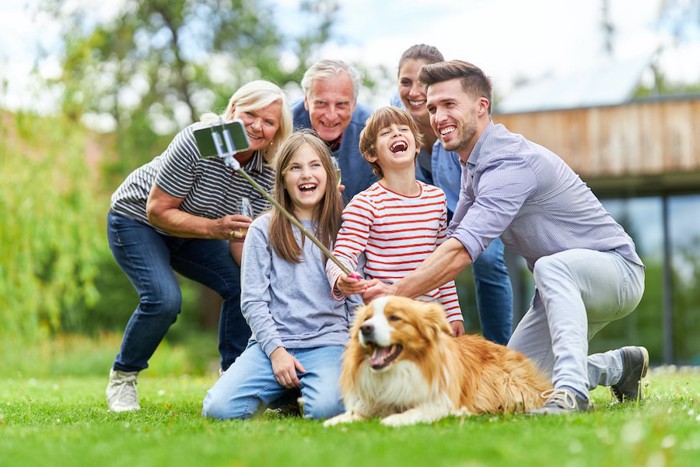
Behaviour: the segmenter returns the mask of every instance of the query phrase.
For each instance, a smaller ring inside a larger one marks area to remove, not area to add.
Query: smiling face
[[[343,133],[350,123],[356,104],[353,91],[353,83],[351,78],[347,73],[343,72],[332,78],[318,78],[314,80],[304,101],[305,108],[309,111],[311,126],[324,141],[329,142],[337,140]]]
[[[399,170],[413,165],[417,152],[415,137],[409,125],[392,123],[390,126],[382,128],[378,131],[376,140],[374,154],[365,156],[368,161],[378,164],[381,168],[383,173],[392,170]]]
[[[289,195],[294,206],[294,215],[301,220],[312,220],[315,207],[324,199],[328,177],[326,170],[321,160],[321,156],[308,144],[304,144],[297,149],[284,170],[284,187]]]
[[[240,119],[244,124],[248,138],[250,142],[250,147],[245,153],[251,154],[255,151],[265,148],[271,143],[280,128],[281,113],[282,105],[278,100],[269,105],[260,109],[254,110],[250,109],[246,110],[241,110],[237,108],[234,111],[234,118]]]
[[[431,127],[447,150],[457,152],[465,163],[478,139],[484,120],[488,124],[488,98],[475,98],[465,92],[459,78],[431,84],[427,90],[427,106],[430,117]]]
[[[426,95],[425,88],[417,82],[418,73],[421,67],[427,63],[425,60],[415,59],[406,59],[399,70],[398,77],[398,90],[400,98],[404,106],[409,113],[416,121],[427,125],[429,121],[429,115],[426,106]]]

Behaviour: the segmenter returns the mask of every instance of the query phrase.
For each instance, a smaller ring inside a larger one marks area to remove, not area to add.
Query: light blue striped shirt
[[[549,150],[507,130],[503,125],[491,122],[480,137],[467,162],[463,166],[461,194],[453,220],[447,232],[461,242],[474,260],[485,250],[492,240],[500,236],[509,250],[524,257],[531,271],[537,259],[562,251],[579,248],[600,251],[615,251],[628,260],[639,265],[644,265],[636,252],[634,242],[605,209],[585,183],[561,158]]]

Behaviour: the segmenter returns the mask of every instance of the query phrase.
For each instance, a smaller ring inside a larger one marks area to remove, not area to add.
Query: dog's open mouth
[[[375,370],[380,370],[387,367],[390,363],[396,359],[402,350],[402,346],[400,344],[397,344],[386,347],[375,347],[370,359],[370,366]]]

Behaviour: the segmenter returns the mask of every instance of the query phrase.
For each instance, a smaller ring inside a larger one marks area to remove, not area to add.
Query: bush
[[[86,132],[62,120],[41,118],[24,113],[15,116],[3,115],[0,169],[5,176],[0,191],[0,209],[3,219],[0,231],[0,319],[3,323],[0,334],[36,338],[61,328],[62,315],[94,304],[99,296],[94,285],[99,260],[109,253],[103,238],[106,199],[98,190],[98,175],[86,163]]]

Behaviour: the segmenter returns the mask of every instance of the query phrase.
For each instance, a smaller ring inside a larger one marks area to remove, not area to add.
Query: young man
[[[416,179],[438,187],[444,191],[447,200],[448,224],[454,213],[461,189],[461,166],[458,154],[445,150],[430,125],[430,116],[426,107],[426,92],[424,86],[418,80],[419,69],[425,65],[444,61],[444,56],[436,47],[425,44],[415,44],[404,51],[398,63],[397,86],[397,93],[390,104],[406,109],[416,123],[424,141],[416,160]],[[477,310],[483,336],[491,341],[504,345],[508,343],[512,334],[513,314],[513,295],[511,282],[505,259],[505,250],[503,242],[497,238],[482,253],[472,266]]]
[[[462,189],[446,241],[413,273],[392,285],[374,284],[364,292],[366,301],[384,293],[413,297],[453,279],[463,269],[471,264],[495,238],[500,237],[510,250],[523,256],[534,275],[536,290],[531,307],[516,328],[508,345],[535,360],[542,368],[551,372],[554,389],[539,413],[557,414],[589,410],[589,391],[599,385],[610,386],[620,401],[637,398],[640,394],[639,383],[648,368],[648,352],[642,347],[628,347],[587,357],[589,339],[605,325],[632,312],[642,298],[644,287],[644,267],[632,240],[607,212],[583,181],[556,154],[490,121],[492,85],[481,69],[464,61],[450,61],[423,66],[418,79],[427,86],[427,104],[432,126],[446,149],[458,153],[463,166]]]
[[[292,106],[294,129],[310,128],[326,142],[339,166],[342,179],[341,183],[344,187],[343,194],[346,202],[377,180],[370,167],[365,161],[358,150],[360,134],[370,113],[369,109],[357,103],[357,97],[361,81],[361,74],[341,60],[320,60],[310,67],[304,74],[301,84],[305,98]]]

